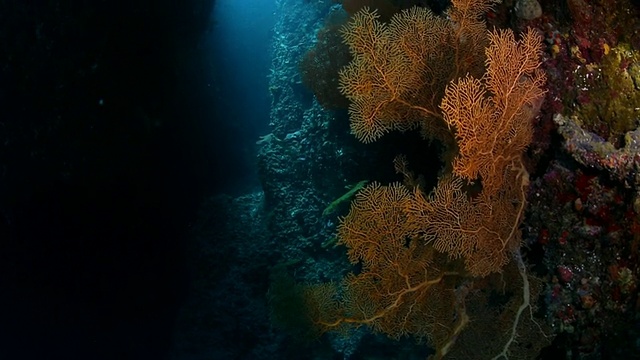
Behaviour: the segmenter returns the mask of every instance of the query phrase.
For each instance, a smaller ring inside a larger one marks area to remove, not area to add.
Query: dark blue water
[[[228,173],[227,181],[222,180],[222,191],[239,191],[257,185],[257,179],[254,162],[255,156],[255,143],[259,135],[263,135],[267,133],[270,105],[267,75],[271,61],[270,50],[275,7],[274,0],[257,0],[250,3],[233,0],[221,0],[216,2],[212,13],[210,34],[202,44],[211,50],[210,64],[211,74],[210,91],[215,110],[215,118],[218,123],[211,135],[211,145],[219,155],[220,170]]]

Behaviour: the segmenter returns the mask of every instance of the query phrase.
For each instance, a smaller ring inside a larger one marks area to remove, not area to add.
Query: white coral
[[[516,15],[520,18],[526,20],[531,20],[541,16],[542,12],[541,6],[537,0],[517,0],[515,7]]]

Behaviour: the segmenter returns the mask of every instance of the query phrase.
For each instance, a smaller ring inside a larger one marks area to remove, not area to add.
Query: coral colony
[[[297,283],[275,275],[270,292],[274,321],[314,337],[326,336],[346,342],[356,340],[363,329],[398,341],[408,336],[430,345],[432,358],[486,359],[535,358],[552,349],[567,358],[623,358],[638,351],[638,250],[640,243],[640,25],[635,8],[626,2],[569,0],[561,7],[546,1],[520,0],[507,4],[486,0],[456,0],[441,14],[422,6],[390,9],[385,1],[343,1],[348,16],[341,20],[330,18],[300,65],[303,80],[325,108],[348,108],[349,133],[357,140],[334,152],[336,163],[348,164],[347,158],[361,148],[388,154],[393,175],[378,179],[373,171],[367,181],[350,176],[358,185],[342,197],[337,191],[323,218],[333,235],[321,247],[347,257],[351,270],[322,277],[301,274],[313,272],[308,263],[300,267]],[[265,138],[261,145],[277,153],[286,132],[272,140]],[[407,155],[393,146],[409,142]],[[443,165],[432,169],[421,164],[435,162]],[[296,322],[286,312],[296,311]],[[277,305],[279,300],[298,307]]]

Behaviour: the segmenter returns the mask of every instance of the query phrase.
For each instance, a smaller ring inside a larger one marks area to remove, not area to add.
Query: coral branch
[[[441,106],[445,122],[456,130],[456,136],[459,147],[459,154],[454,163],[454,173],[468,180],[481,179],[484,192],[491,196],[503,186],[503,171],[520,158],[523,151],[530,144],[533,131],[531,121],[537,113],[544,93],[543,86],[546,80],[544,73],[538,70],[542,38],[531,30],[524,34],[521,40],[515,41],[513,33],[509,30],[491,32],[489,36],[490,44],[486,51],[487,59],[487,72],[484,81],[471,77],[461,79],[447,87]]]
[[[446,19],[436,16],[426,8],[414,7],[394,15],[388,25],[379,21],[377,13],[366,8],[355,14],[352,20],[343,30],[344,41],[354,56],[354,60],[340,72],[340,91],[351,101],[350,112],[352,133],[363,142],[372,142],[391,130],[405,131],[420,126],[431,136],[446,136],[439,106],[447,83],[461,74],[479,74],[478,67],[485,60],[482,51],[473,51],[477,45],[483,50],[487,31],[479,19],[486,6],[471,6],[462,10],[451,10],[457,20],[457,25]],[[486,5],[484,0],[466,1]]]

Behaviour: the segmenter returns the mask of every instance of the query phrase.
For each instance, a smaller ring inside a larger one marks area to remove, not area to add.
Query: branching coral
[[[366,9],[356,14],[342,32],[355,58],[340,74],[341,90],[350,101],[351,129],[362,142],[372,142],[391,130],[403,131],[420,127],[423,134],[438,139],[459,150],[449,173],[444,175],[435,189],[427,196],[419,185],[413,189],[398,183],[387,186],[374,183],[359,191],[348,215],[341,220],[338,233],[339,243],[346,246],[349,260],[362,267],[358,272],[348,275],[341,284],[310,285],[306,294],[314,323],[323,331],[364,325],[395,338],[408,334],[428,339],[441,358],[451,351],[470,320],[464,307],[472,277],[479,278],[498,272],[513,258],[517,259],[515,270],[521,280],[516,282],[523,295],[508,309],[511,331],[492,347],[497,355],[510,353],[524,318],[531,306],[529,280],[519,252],[520,232],[529,181],[521,156],[532,138],[532,119],[537,114],[544,91],[545,76],[539,69],[542,43],[540,36],[529,30],[518,41],[510,30],[488,32],[478,17],[491,5],[488,0],[455,0],[446,20],[420,7],[396,14],[388,25],[378,21],[375,13]],[[401,159],[395,162],[397,170],[406,176],[407,184],[416,184],[406,162]],[[466,185],[474,180],[482,183],[479,192],[467,194]]]

